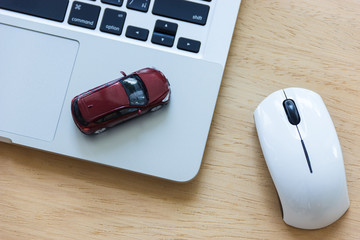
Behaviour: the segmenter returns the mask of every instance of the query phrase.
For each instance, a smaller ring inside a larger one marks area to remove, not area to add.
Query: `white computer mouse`
[[[313,91],[299,88],[289,88],[273,92],[259,104],[254,113],[254,118],[259,139],[264,156],[279,197],[283,213],[283,220],[289,225],[304,229],[318,229],[329,225],[341,217],[349,207],[349,201],[343,157],[337,134],[331,118],[321,97]]]

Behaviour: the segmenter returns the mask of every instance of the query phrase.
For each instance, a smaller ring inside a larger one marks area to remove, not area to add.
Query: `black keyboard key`
[[[152,12],[153,14],[185,21],[197,24],[204,25],[206,24],[209,11],[210,7],[207,5],[197,3],[184,0],[155,0],[154,5]]]
[[[18,12],[39,17],[56,21],[63,22],[68,4],[70,0],[12,0],[0,0],[0,8]]]
[[[121,35],[125,20],[126,16],[126,13],[124,12],[111,9],[105,9],[104,15],[102,21],[100,28],[101,31],[118,35]]]
[[[177,48],[183,50],[192,52],[197,53],[199,52],[201,43],[198,41],[190,39],[184,38],[179,38]]]
[[[68,21],[69,24],[75,25],[91,29],[95,29],[97,24],[100,8],[101,7],[97,6],[76,1],[74,1],[71,10],[70,15]]]
[[[177,31],[178,25],[178,24],[165,21],[159,20],[157,20],[155,25],[154,32],[162,33],[170,35],[175,36]]]
[[[148,37],[149,31],[149,30],[137,27],[132,26],[128,26],[127,29],[126,33],[126,37],[127,37],[139,40],[146,41]]]
[[[144,12],[147,12],[150,4],[150,0],[128,0],[127,7],[127,8]]]
[[[122,6],[123,2],[123,0],[101,0],[101,2],[109,4],[116,6]]]
[[[151,42],[157,44],[165,46],[172,47],[174,42],[174,36],[169,35],[160,33],[154,32],[152,37]]]

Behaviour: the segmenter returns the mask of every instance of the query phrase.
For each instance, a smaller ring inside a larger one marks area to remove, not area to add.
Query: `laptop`
[[[180,182],[189,181],[196,176],[200,168],[232,36],[241,0],[60,0],[0,0],[0,140],[6,142],[38,149],[144,174]],[[74,96],[100,85],[120,77],[123,70],[127,75],[145,67],[152,67],[161,71],[169,81],[171,88],[171,100],[167,106],[156,112],[148,114],[124,123],[95,136],[88,136],[80,132],[74,123],[71,112],[71,101]]]

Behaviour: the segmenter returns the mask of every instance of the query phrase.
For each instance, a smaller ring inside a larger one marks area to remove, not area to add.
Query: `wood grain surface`
[[[243,0],[238,19],[201,169],[197,177],[189,183],[179,184],[96,164],[0,142],[0,239],[152,239],[360,239],[360,190],[359,186],[360,166],[360,0]],[[346,170],[351,207],[339,221],[321,230],[306,231],[287,226],[282,220],[276,192],[264,160],[257,137],[253,119],[253,111],[266,96],[279,89],[292,86],[307,88],[318,92],[323,98],[333,119],[342,147]]]

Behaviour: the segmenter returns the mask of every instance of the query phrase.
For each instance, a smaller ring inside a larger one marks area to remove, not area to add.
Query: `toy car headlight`
[[[167,95],[163,98],[162,102],[165,102],[169,100],[170,94],[170,90]]]

